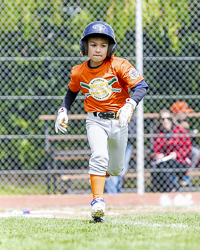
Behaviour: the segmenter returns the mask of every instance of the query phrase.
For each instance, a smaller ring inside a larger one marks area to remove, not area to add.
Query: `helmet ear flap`
[[[116,48],[116,43],[110,42],[109,46],[108,47],[107,55],[110,59],[111,57],[111,56],[114,52]]]
[[[80,51],[82,56],[87,55],[88,55],[88,44],[87,40],[81,40],[80,43]]]

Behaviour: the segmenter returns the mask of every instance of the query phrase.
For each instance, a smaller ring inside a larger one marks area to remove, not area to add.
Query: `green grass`
[[[0,185],[0,195],[19,195],[24,194],[22,195],[31,194],[47,194],[47,186],[45,185],[41,185],[37,184],[35,185],[31,184],[23,186],[21,186],[18,184],[14,185]],[[90,185],[87,183],[79,181],[75,186],[73,183],[73,188],[74,190],[74,185],[76,190],[90,189]],[[49,189],[50,194],[54,194],[54,186],[52,185],[50,185],[50,191]],[[57,194],[61,194],[60,185],[57,185],[57,189],[56,192]],[[66,184],[65,185],[65,189],[67,189]]]
[[[113,216],[105,216],[105,223],[93,223],[88,216],[64,218],[38,218],[18,217],[0,218],[0,250],[55,250],[74,249],[78,250],[87,249],[100,249],[104,250],[111,249],[134,249],[139,250],[154,249],[186,250],[184,249],[195,250],[200,248],[200,213],[166,212],[165,213],[158,212],[150,214],[138,215],[132,214]]]
[[[47,194],[47,187],[44,185],[31,185],[21,186],[18,184],[14,185],[0,185],[0,195],[11,195],[15,194],[16,195],[25,194]],[[53,191],[52,192],[53,194]]]

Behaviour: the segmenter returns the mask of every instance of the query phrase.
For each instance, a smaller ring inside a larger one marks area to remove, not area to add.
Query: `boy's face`
[[[105,59],[107,56],[107,52],[109,43],[109,39],[97,37],[95,39],[95,37],[93,38],[89,38],[88,41],[88,55],[90,59],[90,66],[92,67],[96,67],[102,64]]]

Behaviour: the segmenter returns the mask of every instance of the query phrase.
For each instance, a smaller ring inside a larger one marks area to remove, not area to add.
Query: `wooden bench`
[[[66,183],[67,188],[66,189],[64,183],[62,186],[63,190],[60,191],[63,193],[71,193],[71,182],[74,181],[80,181],[84,180],[89,182],[90,178],[90,175],[85,173],[86,174],[82,173],[84,174],[69,174],[61,175],[60,177],[62,182],[65,183]],[[133,172],[127,172],[123,177],[123,178],[127,183],[128,179],[136,179],[137,177],[137,173]],[[189,171],[187,174],[187,176],[189,176],[191,180],[195,180],[197,178],[195,177],[200,177],[200,171]],[[151,172],[144,172],[144,178],[148,179],[150,184],[151,180]]]
[[[56,161],[72,161],[85,160],[89,160],[91,154],[90,149],[72,149],[56,150],[54,146],[51,148],[51,142],[62,141],[87,141],[87,135],[85,134],[69,135],[71,134],[61,135],[49,135],[49,121],[55,121],[57,117],[56,115],[40,115],[38,120],[43,120],[45,123],[45,151],[49,153],[53,160],[52,166],[47,165],[47,169],[49,169],[49,173],[52,169],[56,170]],[[153,124],[154,119],[159,117],[159,113],[144,113],[143,115],[144,119],[148,119],[151,121],[150,126],[150,133],[144,134],[144,138],[148,138],[152,140],[154,138],[158,136],[157,134],[153,133],[153,128],[154,122]],[[60,177],[62,181],[67,181],[84,179],[88,179],[90,177],[86,174],[63,175],[61,172]],[[68,116],[70,124],[70,120],[85,120],[88,114],[69,114]],[[138,174],[134,173],[127,173],[124,178],[136,178]],[[200,117],[200,112],[198,113],[190,113],[186,115],[189,117]],[[151,157],[152,148],[147,148],[149,149],[145,149],[145,154]],[[47,192],[50,193],[50,179],[51,178],[47,177]],[[200,133],[196,134],[188,134],[192,137],[200,137]],[[55,182],[56,182],[56,178],[54,178],[54,194],[57,190]],[[137,134],[132,134],[128,136],[135,139]],[[131,157],[134,158],[136,157],[136,148]],[[149,173],[145,173],[145,177],[149,177],[152,175]],[[198,176],[198,172],[193,175]]]
[[[88,174],[71,174],[67,175],[62,175],[61,178],[62,181],[75,180],[90,179],[90,175]],[[200,177],[200,171],[190,171],[186,174],[190,177]],[[129,172],[131,173],[126,173],[124,176],[124,178],[137,178],[137,173],[133,173]],[[144,178],[150,178],[151,176],[151,172],[144,172]]]

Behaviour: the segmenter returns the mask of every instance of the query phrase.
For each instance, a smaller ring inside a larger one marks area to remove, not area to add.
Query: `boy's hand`
[[[67,124],[68,122],[67,109],[65,108],[61,108],[58,110],[58,114],[57,119],[55,125],[55,132],[58,133],[58,129],[59,130],[64,133],[67,132],[67,126],[68,128]]]
[[[118,110],[116,118],[117,117],[119,117],[119,126],[124,127],[122,126],[126,126],[129,122],[130,123],[131,118],[134,110],[136,106],[137,105],[135,101],[129,98],[127,100],[126,98],[126,103],[123,107]]]

